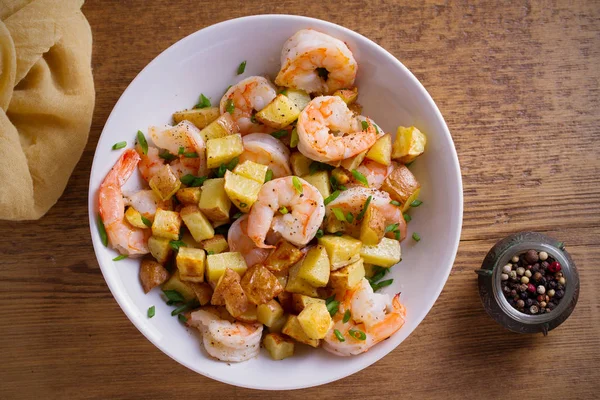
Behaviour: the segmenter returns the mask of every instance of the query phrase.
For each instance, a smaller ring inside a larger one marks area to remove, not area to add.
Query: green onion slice
[[[301,194],[303,193],[303,188],[302,184],[297,176],[293,176],[292,179],[292,181],[293,185],[298,193]]]
[[[148,151],[148,144],[144,135],[142,131],[140,130],[138,130],[137,135],[137,140],[141,147],[142,151],[144,155],[147,155]]]
[[[360,330],[350,329],[349,332],[351,336],[358,340],[364,341],[365,339],[366,341],[366,334]]]
[[[237,75],[240,75],[244,73],[247,62],[248,61],[243,61],[238,67],[237,71]]]
[[[127,142],[125,141],[115,143],[112,147],[112,149],[115,150],[121,149],[127,146]]]
[[[106,247],[107,245],[108,247],[108,239],[104,224],[100,215],[98,213],[97,220],[98,229],[102,244]]]
[[[366,187],[370,186],[369,185],[367,180],[365,176],[361,173],[355,169],[353,171],[352,169],[352,174],[356,180],[362,184]]]
[[[343,336],[338,329],[334,329],[334,333],[337,339],[341,342],[345,342],[345,340]]]

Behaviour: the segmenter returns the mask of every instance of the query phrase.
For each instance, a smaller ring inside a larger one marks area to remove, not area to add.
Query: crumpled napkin
[[[0,5],[0,219],[17,220],[29,220],[41,218],[56,202],[62,194],[70,176],[84,149],[91,124],[95,95],[91,66],[92,36],[90,26],[80,10],[84,0],[1,0]]]

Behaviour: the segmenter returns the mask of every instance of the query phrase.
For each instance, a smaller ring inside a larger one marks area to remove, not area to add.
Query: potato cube
[[[309,338],[298,321],[298,317],[294,315],[290,315],[282,329],[282,333],[292,338],[301,343],[303,343],[316,348],[319,346],[320,342],[318,339],[313,339]]]
[[[237,124],[233,120],[229,113],[224,113],[226,114],[221,115],[214,121],[209,124],[203,129],[200,132],[205,142],[206,142],[210,139],[221,138],[233,134],[237,129]]]
[[[271,326],[268,327],[268,331],[271,333],[281,333],[284,326],[287,321],[288,317],[286,314],[284,314],[278,318],[273,322]]]
[[[227,241],[223,235],[215,235],[212,239],[203,240],[200,244],[201,248],[202,248],[209,254],[215,254],[222,253],[228,250],[229,248]]]
[[[197,128],[202,129],[214,121],[220,116],[220,112],[218,107],[210,107],[206,108],[197,108],[185,110],[180,111],[173,113],[173,118],[175,125],[182,121],[186,120],[194,124]]]
[[[204,282],[205,264],[205,259],[206,255],[204,250],[195,248],[185,247],[180,247],[176,257],[176,264],[179,271],[181,280],[192,282]]]
[[[314,287],[322,287],[326,286],[329,280],[330,270],[330,265],[327,253],[324,247],[319,245],[310,249],[303,260],[298,271],[298,277]]]
[[[338,96],[339,97],[348,105],[352,104],[353,103],[357,100],[358,94],[358,89],[359,88],[356,87],[349,89],[344,89],[336,90],[333,94],[334,96]]]
[[[233,172],[239,175],[253,180],[263,185],[266,175],[268,168],[266,165],[259,164],[249,160],[247,160],[242,163],[237,165],[234,169]]]
[[[125,213],[125,216],[128,222],[133,226],[137,228],[143,229],[150,228],[143,222],[142,218],[142,215],[136,210],[132,207],[128,207]]]
[[[248,300],[240,284],[240,275],[232,269],[226,268],[223,274],[220,278],[214,290],[213,296],[210,302],[215,305],[220,305],[224,302],[225,305],[228,312],[235,318],[247,311],[249,305]]]
[[[346,265],[348,265],[358,260],[360,256],[360,251],[362,244],[360,241],[347,235],[339,236],[329,235],[325,235],[318,239],[318,243],[326,249],[330,262],[330,267],[332,271],[340,268]]]
[[[293,102],[286,96],[282,94],[278,94],[269,104],[256,114],[256,119],[268,126],[277,129],[281,129],[289,125],[298,118],[301,110],[297,108]]]
[[[210,139],[206,142],[207,160],[207,168],[216,168],[242,154],[244,150],[241,134],[233,134],[220,138]]]
[[[284,290],[277,278],[265,267],[261,265],[255,265],[248,269],[241,281],[241,285],[249,301],[255,304],[263,304],[268,302]]]
[[[360,254],[365,263],[372,264],[386,268],[391,267],[400,261],[401,257],[401,249],[400,242],[396,240],[383,237],[379,244],[373,246],[367,245],[363,245]]]
[[[310,172],[310,165],[313,161],[302,154],[303,153],[295,152],[290,155],[290,161],[293,173],[297,176],[302,177],[308,175]]]
[[[195,293],[196,297],[202,307],[209,304],[213,294],[213,290],[209,284],[205,282],[199,283],[187,282],[188,286],[190,286]]]
[[[281,360],[292,356],[294,352],[294,342],[278,333],[268,333],[263,340],[263,344],[269,353],[273,360]]]
[[[174,174],[169,165],[163,165],[158,171],[155,175],[153,175],[149,182],[149,186],[160,199],[164,201],[169,199],[177,192],[181,185],[181,182],[178,177]]]
[[[365,270],[362,259],[359,260],[349,265],[331,273],[329,285],[338,291],[345,291],[353,288],[358,285],[365,276]]]
[[[246,311],[236,317],[237,320],[247,323],[256,323],[258,320],[257,307],[255,304],[249,303],[247,308]]]
[[[386,166],[388,166],[391,164],[392,142],[392,138],[390,134],[386,134],[381,136],[369,150],[366,155],[366,158]]]
[[[257,199],[262,185],[263,184],[256,181],[231,172],[232,171],[226,171],[225,176],[225,190],[230,199],[241,211],[246,213],[249,212],[251,207]]]
[[[163,238],[152,236],[148,240],[148,246],[151,254],[156,260],[158,262],[164,265],[173,251],[169,243],[170,239]]]
[[[176,197],[179,202],[185,205],[198,205],[201,195],[201,187],[188,187],[179,189],[176,193]]]
[[[426,136],[415,127],[411,126],[412,127],[398,127],[396,137],[392,149],[392,158],[405,164],[412,161],[424,152],[426,144]]]
[[[315,302],[305,307],[300,313],[297,318],[300,325],[306,334],[311,339],[323,339],[327,334],[333,323],[332,319],[328,310],[324,303]]]
[[[263,263],[270,271],[277,272],[281,272],[285,271],[301,259],[303,255],[301,251],[289,242],[281,240],[276,245],[275,249],[272,251]]]
[[[181,209],[180,216],[196,242],[197,242],[214,237],[214,230],[208,219],[204,215],[196,205],[188,205]]]
[[[182,295],[186,301],[193,300],[196,296],[194,290],[186,283],[182,281],[178,270],[176,270],[167,281],[163,284],[162,289],[164,291],[172,290],[176,291]]]
[[[183,235],[180,236],[180,240],[185,243],[185,246],[192,248],[200,249],[201,247],[199,243],[195,240],[189,231],[184,231]]]
[[[210,179],[204,182],[200,199],[198,206],[201,211],[213,222],[220,221],[228,221],[230,212],[231,202],[224,188],[225,184],[224,178],[217,178],[213,179]]]
[[[354,156],[347,159],[345,159],[341,162],[341,166],[346,169],[346,170],[351,171],[357,168],[361,164],[365,157],[368,151],[369,150],[366,150]]]
[[[219,279],[224,273],[226,269],[231,269],[240,275],[242,275],[247,271],[247,266],[243,256],[238,252],[225,252],[218,254],[208,255],[206,261],[206,276],[208,281],[214,284],[216,284]]]
[[[340,167],[338,167],[332,170],[332,178],[339,184],[344,185],[351,181],[352,176],[350,172]]]
[[[311,98],[309,94],[302,90],[297,89],[293,89],[287,88],[289,89],[285,89],[285,94],[296,107],[301,111],[306,107],[311,100]]]
[[[360,240],[363,244],[370,245],[376,245],[383,238],[385,231],[385,217],[378,207],[368,207],[361,222],[360,233]]]
[[[319,298],[315,298],[300,294],[294,294],[292,295],[294,311],[299,313],[310,304],[315,303],[321,303],[325,304],[325,300]]]
[[[147,259],[143,259],[141,263],[139,275],[142,286],[144,293],[148,293],[151,289],[164,283],[168,279],[169,275],[168,271],[160,264],[153,260]]]
[[[307,175],[303,176],[303,179],[310,184],[316,187],[324,198],[328,198],[331,193],[329,179],[329,175],[327,171],[320,171],[311,175]]]
[[[293,266],[289,270],[288,282],[287,282],[285,290],[290,293],[294,293],[303,294],[312,297],[317,297],[318,295],[317,289],[309,284],[298,276],[302,263],[302,261],[300,261]]]
[[[292,293],[286,291],[282,291],[277,297],[277,299],[284,311],[284,312],[289,313],[293,312],[293,306]]]
[[[280,304],[275,300],[271,300],[264,304],[258,305],[257,310],[257,318],[259,322],[269,327],[273,326],[275,322],[283,316],[284,311]]]
[[[172,240],[178,240],[182,221],[179,213],[172,211],[168,211],[158,208],[155,215],[155,218],[152,224],[152,232],[153,236],[161,237]]]
[[[410,203],[417,198],[420,190],[420,185],[410,170],[404,165],[399,165],[386,177],[380,189],[389,193],[391,198],[401,203],[402,210],[405,211],[410,207]]]
[[[370,278],[374,276],[377,271],[380,267],[372,264],[363,263],[363,264],[365,271],[365,276],[366,278]]]

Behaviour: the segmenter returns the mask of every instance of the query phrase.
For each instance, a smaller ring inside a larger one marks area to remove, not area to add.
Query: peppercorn
[[[554,289],[550,289],[549,291],[548,289],[547,295],[551,298],[555,296],[555,291]]]
[[[529,287],[525,284],[520,284],[518,287],[518,291],[521,292],[526,292],[528,288]]]
[[[502,272],[506,274],[508,274],[510,273],[512,269],[512,265],[510,264],[506,264],[506,265],[502,267]]]
[[[549,300],[549,296],[547,295],[545,295],[545,301],[548,302]]]
[[[545,297],[544,295],[538,295],[537,298],[537,300],[541,302],[542,301],[546,298]]]
[[[518,276],[520,276],[524,275],[525,269],[522,267],[518,267],[516,270]]]
[[[517,279],[517,275],[516,271],[511,270],[509,273],[509,275],[510,279],[515,280]]]
[[[525,301],[526,306],[529,307],[533,305],[533,300],[531,298],[527,298]]]
[[[540,265],[541,268],[547,269],[549,265],[550,264],[546,261],[543,261]]]
[[[564,277],[560,277],[558,280],[558,284],[563,285],[567,284],[566,283],[566,279]]]
[[[555,296],[557,299],[561,299],[564,295],[565,294],[564,290],[560,289],[561,290],[556,290],[554,298]]]
[[[517,303],[517,307],[521,309],[524,308],[525,302],[524,304],[524,300],[518,300]]]
[[[539,259],[537,251],[533,250],[528,250],[525,254],[525,260],[530,264],[536,263],[538,260]]]
[[[542,276],[538,282],[539,284],[544,285],[546,284],[547,280],[547,279]]]
[[[540,272],[536,272],[533,276],[533,280],[537,282],[539,282],[542,277],[542,274]]]
[[[529,282],[529,278],[525,276],[522,276],[521,278],[521,282],[524,284],[528,284]]]
[[[548,258],[548,253],[544,251],[540,251],[538,255],[540,260],[544,261],[545,260]]]
[[[545,286],[541,285],[540,284],[537,288],[537,293],[542,294],[542,295],[545,294],[546,290]]]
[[[534,305],[532,305],[529,309],[532,314],[536,314],[540,311],[539,310],[538,306]]]
[[[557,282],[553,280],[549,282],[548,283],[548,287],[551,289],[555,289],[557,285]]]
[[[515,255],[515,256],[512,257],[511,261],[514,263],[518,263],[519,261],[519,257]]]
[[[547,303],[545,301],[541,301],[540,303],[540,307],[542,307],[542,309],[546,307]]]
[[[516,297],[517,295],[517,291],[514,289],[512,289],[510,293],[510,294],[512,297]]]
[[[555,261],[551,263],[548,268],[549,271],[555,273],[561,271],[562,268],[559,262]]]
[[[532,274],[530,270],[526,270],[524,274],[524,276],[529,277],[527,278],[531,278]]]
[[[551,311],[556,307],[556,303],[552,302],[548,302],[546,307],[547,307],[548,310]]]
[[[502,275],[501,273],[501,280],[504,281],[508,280],[509,276],[508,275],[503,273]]]
[[[557,285],[556,291],[557,290],[564,290],[565,288],[565,286],[560,284],[559,282]]]
[[[510,294],[511,290],[508,286],[503,286],[502,289],[505,294]]]
[[[528,296],[527,292],[521,292],[519,295],[520,298],[524,300],[525,300],[529,297]]]
[[[531,293],[535,293],[536,291],[536,289],[534,285],[530,283],[528,285],[527,291],[529,291]]]

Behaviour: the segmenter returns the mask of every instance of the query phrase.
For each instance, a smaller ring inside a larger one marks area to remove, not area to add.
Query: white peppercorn
[[[508,280],[509,278],[508,274],[503,274],[505,273],[501,274],[501,280],[504,281]]]
[[[539,259],[542,261],[544,261],[548,259],[548,253],[544,251],[540,251],[542,252],[539,252]]]
[[[516,270],[518,276],[520,276],[524,275],[525,269],[522,267],[518,267]]]
[[[512,269],[512,265],[510,264],[505,264],[507,265],[503,266],[502,271],[503,273],[508,274],[509,274]]]
[[[519,261],[519,257],[515,255],[515,256],[512,257],[511,261],[514,263],[518,263]]]
[[[541,294],[541,295],[545,294],[546,290],[546,289],[543,285],[539,285],[537,288],[537,293]]]
[[[532,274],[530,270],[526,270],[524,274],[526,277],[531,278]]]
[[[521,277],[521,283],[526,284],[530,283],[529,282],[529,278],[525,276]]]

